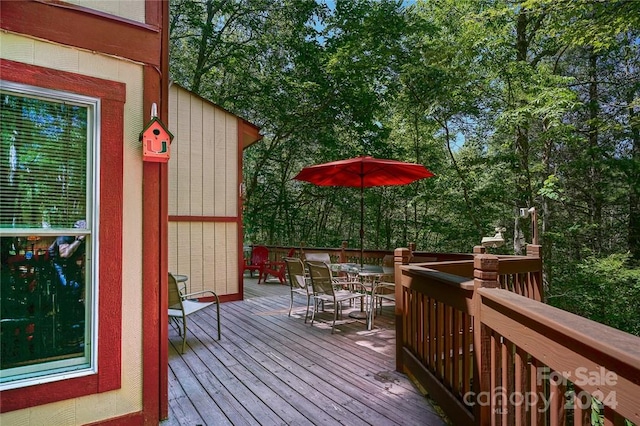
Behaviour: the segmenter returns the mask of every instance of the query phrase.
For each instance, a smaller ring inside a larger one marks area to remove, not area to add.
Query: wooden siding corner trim
[[[244,146],[243,142],[244,138],[243,134],[246,126],[246,121],[238,117],[237,144],[237,176],[238,188],[236,188],[237,194],[237,226],[238,232],[237,239],[238,273],[238,284],[240,299],[241,300],[244,293],[244,281],[243,277],[244,271],[244,252],[243,248],[244,242],[243,217],[244,205],[243,206],[244,198],[243,162],[243,154]]]

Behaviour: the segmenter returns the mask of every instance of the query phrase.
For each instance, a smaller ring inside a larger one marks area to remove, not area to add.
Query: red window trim
[[[125,85],[122,83],[0,59],[0,75],[3,80],[49,89],[60,90],[101,99],[100,206],[99,233],[106,237],[101,239],[99,249],[100,258],[99,273],[98,372],[92,375],[4,391],[0,393],[0,412],[6,412],[82,396],[113,390],[121,387],[122,293],[122,246],[123,154]]]

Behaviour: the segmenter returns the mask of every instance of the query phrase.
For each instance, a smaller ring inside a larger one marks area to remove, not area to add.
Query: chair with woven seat
[[[285,261],[288,273],[290,285],[290,304],[289,315],[290,317],[293,306],[294,298],[294,294],[299,294],[307,297],[307,307],[305,315],[305,323],[306,323],[309,311],[311,296],[311,286],[308,280],[302,260],[298,258],[289,257],[285,257],[284,260]]]
[[[178,323],[178,331],[182,338],[182,353],[184,353],[188,328],[187,321],[188,316],[214,304],[216,305],[217,336],[217,340],[221,339],[219,298],[215,292],[208,290],[185,294],[181,293],[178,287],[178,284],[173,274],[169,273],[168,281],[169,299],[168,303],[169,307],[168,311],[169,319],[178,322],[178,320],[182,320],[182,327],[180,328]],[[212,301],[200,301],[199,298],[212,298]]]
[[[331,263],[330,255],[329,254],[325,252],[320,252],[322,253],[305,253],[305,261],[322,262],[327,264],[330,265]]]
[[[326,263],[322,262],[307,261],[306,264],[308,268],[313,292],[314,302],[311,325],[313,325],[315,318],[315,314],[318,309],[318,304],[328,302],[332,304],[334,309],[333,313],[332,334],[334,333],[336,320],[342,309],[342,303],[346,301],[352,301],[358,298],[362,300],[365,296],[365,290],[360,283],[355,282],[350,283],[355,290],[340,289],[341,285],[335,282],[332,276],[330,268]]]
[[[332,265],[331,259],[329,253],[325,252],[315,252],[310,253],[305,253],[305,262],[309,261],[318,262],[322,262],[326,264],[331,267]],[[341,282],[344,286],[348,286],[351,281],[354,281],[347,274],[343,274],[338,276],[334,275],[333,276],[334,283]]]
[[[394,276],[395,274],[394,259],[392,255],[386,255],[383,259],[382,267],[384,275],[380,276],[374,287],[375,289],[373,296],[374,298],[374,309],[371,313],[370,324],[372,328],[376,309],[379,309],[381,314],[384,300],[392,302],[395,304],[395,280]]]

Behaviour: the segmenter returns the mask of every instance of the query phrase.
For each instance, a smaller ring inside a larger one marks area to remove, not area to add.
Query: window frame
[[[85,330],[86,341],[84,346],[89,351],[82,356],[59,360],[51,360],[40,363],[6,369],[6,373],[0,373],[0,391],[92,374],[97,371],[97,354],[98,344],[96,327],[99,310],[95,296],[99,287],[98,275],[94,272],[99,271],[99,257],[97,247],[99,240],[99,231],[96,225],[100,220],[96,200],[100,193],[99,177],[100,151],[100,99],[63,91],[52,90],[4,80],[0,77],[0,87],[3,97],[5,93],[12,96],[36,99],[51,103],[70,104],[86,108],[87,114],[86,152],[84,177],[85,183],[85,212],[83,216],[87,221],[88,229],[84,230],[69,228],[60,228],[0,227],[0,236],[5,237],[26,237],[31,235],[47,237],[57,237],[61,235],[83,235],[88,238],[87,263],[85,273],[85,306],[89,309],[88,320],[85,325],[90,331]]]
[[[95,371],[80,377],[63,377],[56,380],[0,391],[0,413],[41,405],[52,402],[119,389],[121,385],[122,353],[122,246],[123,191],[124,107],[126,97],[126,87],[124,83],[7,60],[0,59],[0,74],[3,80],[49,90],[67,92],[82,96],[99,99],[99,122],[95,123],[99,132],[100,143],[95,181],[99,188],[98,196],[94,203],[94,209],[101,219],[94,224],[96,235],[108,235],[109,239],[95,239],[95,255],[100,260],[94,273],[100,284],[95,290],[94,296],[98,314],[95,318]]]

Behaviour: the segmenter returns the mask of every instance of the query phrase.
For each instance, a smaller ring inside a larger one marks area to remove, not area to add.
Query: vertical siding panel
[[[35,40],[25,38],[9,33],[0,33],[0,44],[2,47],[2,57],[8,59],[29,64],[35,64],[35,48],[36,44]]]
[[[180,136],[178,130],[177,124],[179,120],[178,111],[178,90],[177,86],[171,86],[169,92],[169,121],[168,125],[170,132],[175,136],[170,148],[171,157],[168,163],[168,172],[169,176],[168,183],[168,215],[177,215],[177,181],[176,177],[178,173],[178,163],[176,147],[180,142]],[[169,253],[171,257],[171,249]],[[168,246],[171,247],[171,242]],[[170,270],[172,270],[170,264]]]
[[[51,49],[48,44],[40,43],[36,43],[34,51],[34,65],[41,66],[47,68],[53,68],[57,70],[72,72],[78,73],[80,61],[79,56],[80,51],[73,49]]]
[[[204,216],[214,216],[215,212],[214,205],[215,205],[214,192],[214,161],[215,155],[214,151],[215,141],[215,112],[216,108],[210,105],[205,105],[203,111],[203,175],[203,186],[202,191],[203,203],[202,208]]]
[[[202,265],[203,285],[203,289],[217,291],[215,286],[216,272],[216,266],[214,262],[214,249],[215,233],[214,226],[211,222],[203,224],[203,261]]]
[[[203,222],[190,222],[190,267],[191,273],[190,277],[192,291],[199,291],[203,289],[203,272],[202,268],[203,260],[203,241],[202,237],[203,231]]]
[[[191,279],[190,261],[191,251],[191,246],[190,223],[186,222],[177,222],[177,243],[175,247],[177,255],[177,266],[176,273],[188,275]]]
[[[191,120],[190,137],[190,168],[189,172],[190,186],[190,192],[189,215],[194,216],[202,216],[202,189],[203,167],[202,160],[203,140],[202,136],[203,126],[202,118],[203,110],[203,103],[201,99],[192,96],[191,103],[191,111],[190,116]]]
[[[229,116],[227,123],[227,152],[226,161],[228,166],[226,187],[227,191],[226,196],[226,216],[238,216],[238,193],[240,184],[238,181],[238,151],[236,147],[238,143],[238,121],[235,117]]]
[[[125,66],[121,68],[122,64],[114,61],[109,57],[97,55],[79,54],[79,73],[85,75],[90,75],[107,79],[111,79],[115,75],[123,73],[123,80],[133,77],[128,71],[130,71],[130,67]],[[137,100],[142,99],[142,87],[136,86],[133,87],[139,87],[139,90],[135,90],[135,97],[130,97]],[[146,124],[150,118],[150,111],[144,111],[143,118],[144,124]],[[126,99],[130,99],[129,94]]]
[[[214,223],[215,234],[214,247],[214,258],[215,280],[215,287],[217,292],[221,294],[227,294],[226,283],[226,271],[225,267],[226,263],[226,257],[227,251],[225,235],[225,223]]]
[[[228,113],[226,122],[227,126],[226,133],[227,137],[226,144],[225,159],[227,170],[226,169],[225,196],[225,216],[238,216],[238,199],[237,194],[239,189],[238,174],[237,142],[238,120],[233,116]]]
[[[176,222],[168,222],[168,248],[169,246],[168,255],[168,271],[177,274],[178,272],[177,250],[174,249],[177,247],[177,241],[178,227]]]
[[[190,195],[189,190],[190,182],[189,175],[191,166],[190,163],[190,126],[191,122],[190,117],[190,94],[184,90],[178,90],[178,121],[177,126],[180,137],[180,141],[176,145],[174,152],[177,160],[176,189],[176,197],[177,215],[189,215],[189,201]]]
[[[217,108],[215,114],[215,148],[214,169],[214,204],[215,216],[226,216],[225,202],[227,170],[226,169],[227,165],[225,155],[229,135],[226,134],[226,127],[227,113]]]
[[[238,247],[238,227],[236,223],[227,223],[226,226],[226,257],[225,267],[226,269],[226,285],[227,293],[231,294],[240,292],[239,291],[238,269],[239,271],[238,259],[235,248]]]

